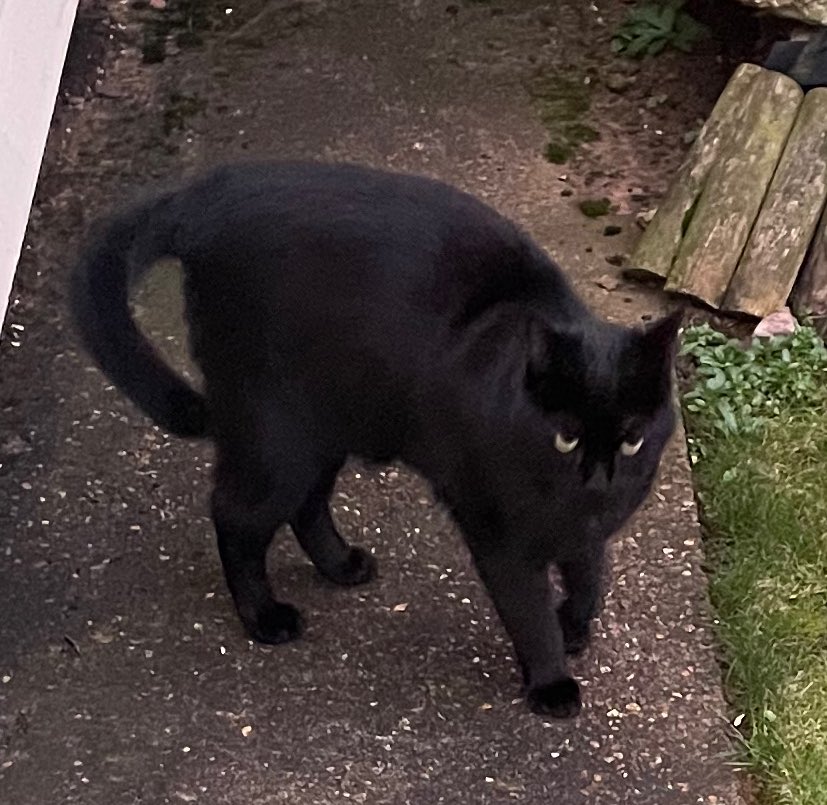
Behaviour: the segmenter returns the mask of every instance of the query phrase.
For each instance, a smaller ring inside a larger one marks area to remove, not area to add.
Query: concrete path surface
[[[167,439],[109,387],[78,348],[65,314],[64,283],[79,236],[91,217],[142,186],[233,157],[345,159],[436,175],[476,193],[526,227],[563,264],[590,303],[614,319],[632,321],[658,313],[663,299],[603,278],[615,271],[605,258],[628,248],[634,235],[632,189],[651,193],[681,153],[647,147],[653,135],[621,98],[597,98],[593,112],[606,123],[601,144],[566,167],[542,159],[545,132],[524,83],[540,69],[582,81],[592,73],[591,51],[608,60],[607,19],[584,2],[341,2],[251,3],[232,27],[219,20],[204,45],[151,66],[140,63],[146,13],[111,3],[118,27],[107,28],[93,16],[83,24],[116,38],[97,97],[62,110],[55,125],[0,357],[0,801],[13,805],[200,802],[209,805],[367,803],[738,804],[736,776],[727,762],[726,714],[707,607],[697,520],[685,451],[679,436],[665,459],[663,477],[650,502],[617,541],[610,594],[591,650],[573,666],[584,687],[585,709],[579,720],[559,723],[531,716],[521,699],[511,648],[455,531],[422,482],[402,467],[346,469],[335,497],[336,518],[353,541],[376,550],[381,578],[362,589],[337,589],[321,580],[285,534],[274,541],[272,576],[285,599],[300,605],[309,624],[304,640],[282,647],[255,646],[244,638],[226,592],[206,511],[211,457],[208,446]],[[143,321],[178,361],[182,346],[176,273],[162,266],[138,303]],[[574,202],[595,195],[610,195],[620,208],[620,235],[604,237],[606,221],[585,219]]]

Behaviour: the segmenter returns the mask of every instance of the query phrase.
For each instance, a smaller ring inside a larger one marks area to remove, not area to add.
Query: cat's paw
[[[564,647],[566,655],[575,656],[581,654],[589,645],[591,637],[591,621],[574,619],[570,615],[564,603],[558,610],[558,617],[563,634]]]
[[[331,567],[325,568],[322,572],[324,576],[334,583],[345,586],[351,586],[365,583],[375,578],[377,574],[377,563],[375,557],[367,551],[359,547],[350,547],[346,559]]]
[[[579,685],[573,678],[567,677],[548,684],[542,685],[528,689],[527,699],[530,709],[536,714],[550,716],[554,718],[572,718],[580,712],[582,704]]]
[[[303,622],[300,612],[290,604],[271,601],[258,610],[253,621],[245,620],[244,625],[250,637],[257,642],[267,644],[278,644],[288,642],[299,637],[303,630]]]

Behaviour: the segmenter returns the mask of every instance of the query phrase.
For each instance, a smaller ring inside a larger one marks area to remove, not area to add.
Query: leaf
[[[640,36],[629,45],[626,50],[627,55],[631,57],[639,57],[643,55],[652,42],[659,35],[655,32],[651,32]]]
[[[674,31],[674,38],[672,42],[673,46],[681,50],[688,51],[700,40],[709,36],[710,32],[706,26],[698,22],[688,14],[684,12],[678,15],[675,22]]]
[[[667,33],[672,32],[676,23],[677,10],[669,4],[663,10],[661,14],[661,30]]]
[[[662,23],[662,9],[658,6],[654,4],[649,4],[636,8],[637,13],[635,16],[642,21],[647,23],[656,28],[660,28]]]
[[[726,382],[726,377],[724,373],[721,369],[716,369],[715,374],[704,383],[708,389],[716,391],[722,388]]]
[[[647,50],[647,55],[652,57],[657,55],[664,50],[668,43],[668,39],[664,37],[656,40],[651,44]]]
[[[675,32],[687,35],[696,39],[699,39],[709,35],[710,31],[707,26],[695,20],[692,16],[685,12],[678,14],[675,23]]]
[[[721,414],[726,430],[733,434],[738,433],[738,423],[732,410],[729,404],[726,400],[720,400],[717,406],[718,410]]]

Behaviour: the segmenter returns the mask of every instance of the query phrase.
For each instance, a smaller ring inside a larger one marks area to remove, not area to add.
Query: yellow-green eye
[[[579,440],[578,436],[569,438],[558,432],[555,436],[554,445],[558,451],[565,454],[573,451],[578,446]]]
[[[629,457],[636,455],[640,451],[645,438],[641,437],[635,441],[623,441],[620,448],[622,455]]]

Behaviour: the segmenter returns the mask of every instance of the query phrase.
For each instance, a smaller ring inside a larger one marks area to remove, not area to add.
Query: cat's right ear
[[[527,345],[526,378],[527,386],[545,374],[550,362],[551,352],[551,335],[549,329],[541,323],[535,320],[528,321]]]
[[[572,334],[554,329],[542,321],[532,320],[528,324],[526,347],[526,387],[530,390],[535,390],[541,385],[545,384],[554,370],[559,370],[576,356],[580,348],[578,341]]]
[[[642,333],[645,354],[659,363],[666,363],[671,366],[677,347],[679,331],[683,318],[683,310],[676,310],[671,313],[649,325]]]
[[[523,383],[524,389],[535,403],[543,407],[549,387],[549,377],[552,353],[551,334],[548,328],[539,321],[532,320],[528,322],[525,345],[525,365]]]

